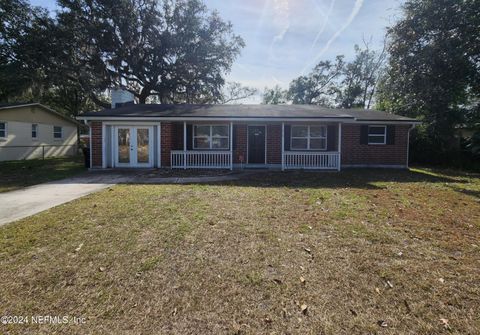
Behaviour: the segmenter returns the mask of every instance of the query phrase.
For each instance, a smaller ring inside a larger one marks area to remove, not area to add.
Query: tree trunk
[[[145,104],[147,99],[151,92],[149,88],[144,87],[141,91],[140,95],[138,96],[139,100],[139,104]]]

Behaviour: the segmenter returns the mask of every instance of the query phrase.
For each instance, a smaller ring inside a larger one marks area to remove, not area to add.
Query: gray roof
[[[113,109],[107,109],[97,112],[90,112],[83,114],[80,118],[87,118],[88,119],[98,117],[110,117],[114,118],[118,117],[135,119],[136,117],[175,118],[258,118],[286,119],[290,118],[347,119],[352,119],[360,121],[368,121],[417,122],[417,120],[401,116],[373,110],[357,109],[340,109],[328,108],[312,105],[235,105],[231,104],[227,105],[199,105],[179,104],[175,105],[161,104],[132,104]]]

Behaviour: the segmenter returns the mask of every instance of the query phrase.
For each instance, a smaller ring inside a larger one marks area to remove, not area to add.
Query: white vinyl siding
[[[291,150],[327,150],[327,127],[323,125],[316,126],[308,125],[296,125],[291,127],[291,142],[290,144]]]
[[[386,144],[387,127],[385,126],[378,126],[374,125],[376,126],[369,126],[368,129],[368,144],[382,145]]]
[[[229,148],[229,125],[193,125],[193,149],[223,149],[225,150]]]

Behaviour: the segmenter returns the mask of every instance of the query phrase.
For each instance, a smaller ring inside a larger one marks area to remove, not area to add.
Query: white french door
[[[116,167],[147,168],[153,167],[153,127],[147,126],[116,126],[114,138],[115,143],[114,147],[115,165]]]

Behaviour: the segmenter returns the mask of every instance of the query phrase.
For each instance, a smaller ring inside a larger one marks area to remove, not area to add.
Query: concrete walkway
[[[141,171],[113,172],[89,172],[76,177],[37,185],[10,192],[0,193],[0,226],[38,213],[51,208],[99,191],[114,185],[123,183],[128,184],[179,184],[216,182],[234,180],[238,179],[239,175],[208,176],[196,177],[163,177]]]

